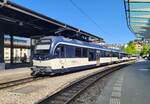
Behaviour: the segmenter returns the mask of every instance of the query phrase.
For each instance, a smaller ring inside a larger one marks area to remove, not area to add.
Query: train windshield
[[[46,55],[49,54],[51,43],[52,42],[48,42],[44,40],[45,41],[40,41],[36,46],[34,52],[34,54],[39,55],[44,55],[42,54]]]
[[[35,54],[48,54],[50,49],[50,44],[43,44],[41,45],[37,45],[35,49]]]

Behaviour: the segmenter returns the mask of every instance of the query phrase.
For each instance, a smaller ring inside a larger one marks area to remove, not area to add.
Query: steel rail
[[[41,77],[36,78],[32,77],[26,77],[28,78],[19,79],[7,82],[1,83],[0,84],[0,90],[8,88],[19,85],[23,84],[34,81],[41,79],[44,79]]]

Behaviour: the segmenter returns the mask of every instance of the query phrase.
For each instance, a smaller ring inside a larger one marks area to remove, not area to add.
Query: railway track
[[[3,83],[0,83],[0,90],[4,89],[15,86],[23,84],[34,81],[41,79],[41,77],[37,78],[32,77],[29,77],[25,78],[16,80]]]
[[[76,97],[78,96],[89,87],[93,85],[93,84],[107,75],[110,74],[115,71],[122,68],[123,67],[128,65],[129,64],[125,64],[115,67],[108,69],[110,70],[105,70],[101,72],[94,74],[90,76],[88,76],[85,78],[79,80],[73,83],[67,87],[56,93],[38,102],[37,104],[68,104],[75,100]]]

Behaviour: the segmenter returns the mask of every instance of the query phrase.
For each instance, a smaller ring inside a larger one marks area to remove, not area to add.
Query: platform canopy
[[[130,30],[134,33],[135,33],[138,38],[150,39],[150,0],[125,0],[125,6],[127,21],[128,26]]]
[[[7,34],[12,34],[16,36],[27,37],[27,38],[43,36],[50,35],[64,35],[64,36],[80,38],[85,39],[93,39],[101,41],[103,41],[103,39],[94,35],[84,31],[71,26],[53,19],[46,16],[33,11],[18,5],[12,2],[5,0],[0,0],[0,32],[3,32]]]

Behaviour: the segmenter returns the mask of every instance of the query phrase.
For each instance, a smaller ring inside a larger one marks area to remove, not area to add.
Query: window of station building
[[[81,57],[81,48],[79,47],[75,47],[75,57]]]
[[[86,48],[82,48],[82,57],[87,57],[88,55],[88,49]]]

